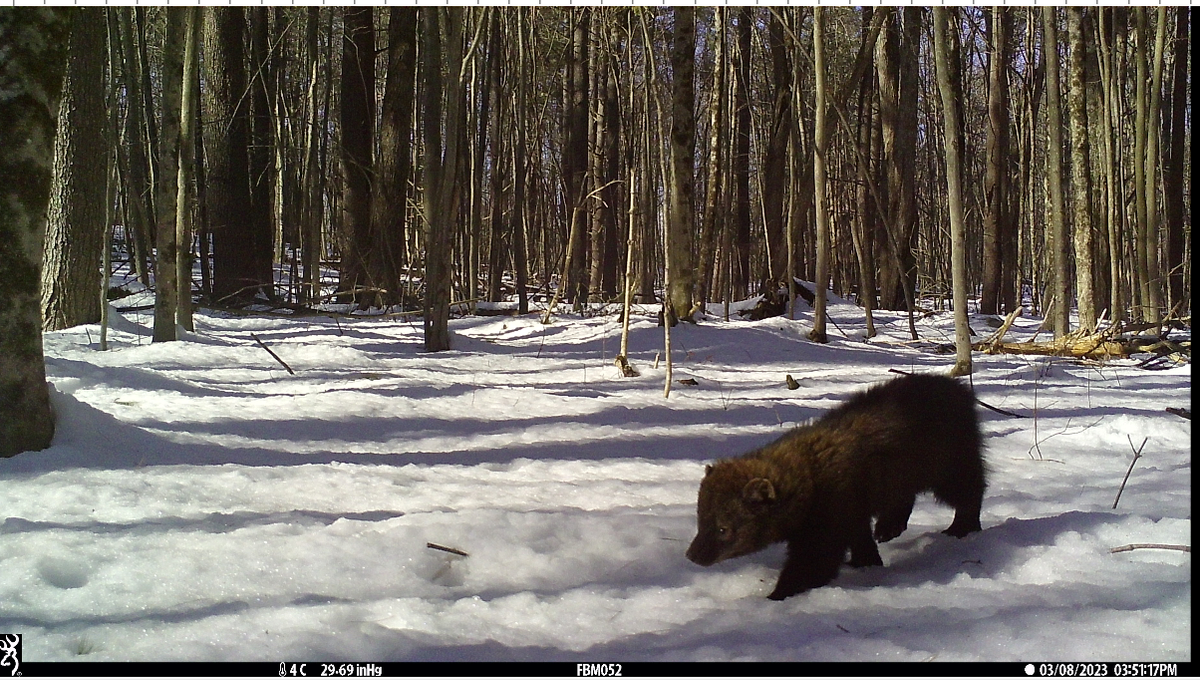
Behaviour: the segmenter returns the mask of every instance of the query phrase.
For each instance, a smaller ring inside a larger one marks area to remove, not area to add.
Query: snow
[[[424,353],[420,319],[238,316],[198,311],[195,332],[174,343],[150,344],[151,312],[115,314],[107,353],[98,351],[96,325],[45,334],[46,364],[59,426],[52,448],[0,461],[0,632],[24,634],[24,661],[565,660],[1191,661],[1191,553],[1165,549],[1109,550],[1130,543],[1191,544],[1191,424],[1163,408],[1191,405],[1190,366],[1148,371],[1127,360],[1092,366],[1060,358],[975,355],[974,385],[981,400],[1027,419],[980,409],[991,472],[980,532],[960,540],[941,535],[953,512],[922,496],[904,535],[880,547],[885,568],[844,569],[832,584],[776,603],[767,599],[783,559],[782,546],[703,569],[683,557],[695,529],[695,494],[707,461],[748,452],[890,375],[887,370],[946,371],[954,359],[935,350],[953,337],[949,312],[918,321],[922,341],[908,341],[904,315],[878,312],[881,336],[865,342],[861,309],[834,299],[829,345],[807,342],[812,312],[754,322],[713,317],[673,330],[674,378],[695,378],[663,399],[662,331],[647,308],[633,318],[629,356],[641,377],[623,379],[612,362],[620,346],[617,314],[561,314],[545,327],[537,315],[453,318],[451,352]],[[1114,510],[1116,492],[1142,439],[1146,445]],[[1020,318],[1012,334],[1031,338],[1041,319]],[[296,371],[292,376],[253,341],[252,332]],[[427,547],[428,542],[464,551],[465,557]],[[785,373],[801,385],[787,391]]]

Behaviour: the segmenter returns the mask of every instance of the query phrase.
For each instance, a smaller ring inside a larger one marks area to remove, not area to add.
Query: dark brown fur
[[[764,448],[708,466],[698,495],[698,533],[687,552],[688,559],[703,566],[758,551],[775,542],[788,541],[787,557],[771,599],[781,599],[828,583],[836,576],[849,548],[852,566],[883,565],[874,541],[887,542],[905,530],[917,494],[927,491],[956,510],[954,521],[943,533],[958,537],[980,530],[980,506],[986,483],[981,440],[971,389],[946,376],[904,376],[856,395],[815,423],[800,426]],[[872,535],[871,519],[877,517]]]

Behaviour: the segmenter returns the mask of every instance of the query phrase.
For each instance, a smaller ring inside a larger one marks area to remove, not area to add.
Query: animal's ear
[[[776,498],[775,490],[769,479],[763,478],[754,478],[747,483],[743,490],[742,496],[747,503],[759,505],[764,505],[773,503]]]
[[[707,464],[705,470],[705,475],[706,477],[712,473],[713,469],[713,465],[709,464]]]

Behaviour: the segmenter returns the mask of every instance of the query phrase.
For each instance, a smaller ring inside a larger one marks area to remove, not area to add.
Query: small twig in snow
[[[273,358],[285,368],[290,375],[295,375],[294,370],[266,345],[260,340],[256,334],[251,333],[251,337],[255,340],[257,344],[270,354]]]
[[[1134,452],[1134,457],[1127,472],[1116,497],[1114,501],[1113,509],[1115,510],[1129,477],[1136,462],[1141,456],[1141,452],[1149,438],[1144,438],[1142,444]],[[1131,448],[1133,448],[1132,439],[1127,435]]]
[[[431,542],[427,542],[427,548],[438,550],[457,555],[465,557],[470,555],[466,552],[458,549],[440,545]]]

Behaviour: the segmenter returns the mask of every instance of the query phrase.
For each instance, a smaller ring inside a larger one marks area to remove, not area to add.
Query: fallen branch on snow
[[[256,343],[266,351],[292,375],[295,375],[294,370],[266,345],[260,340],[256,334],[251,333],[251,337],[256,341]]]
[[[1165,544],[1145,543],[1140,543],[1136,544],[1130,544],[1109,549],[1111,554],[1130,551],[1137,549],[1154,549],[1175,550],[1190,553],[1191,549],[1188,545]]]

